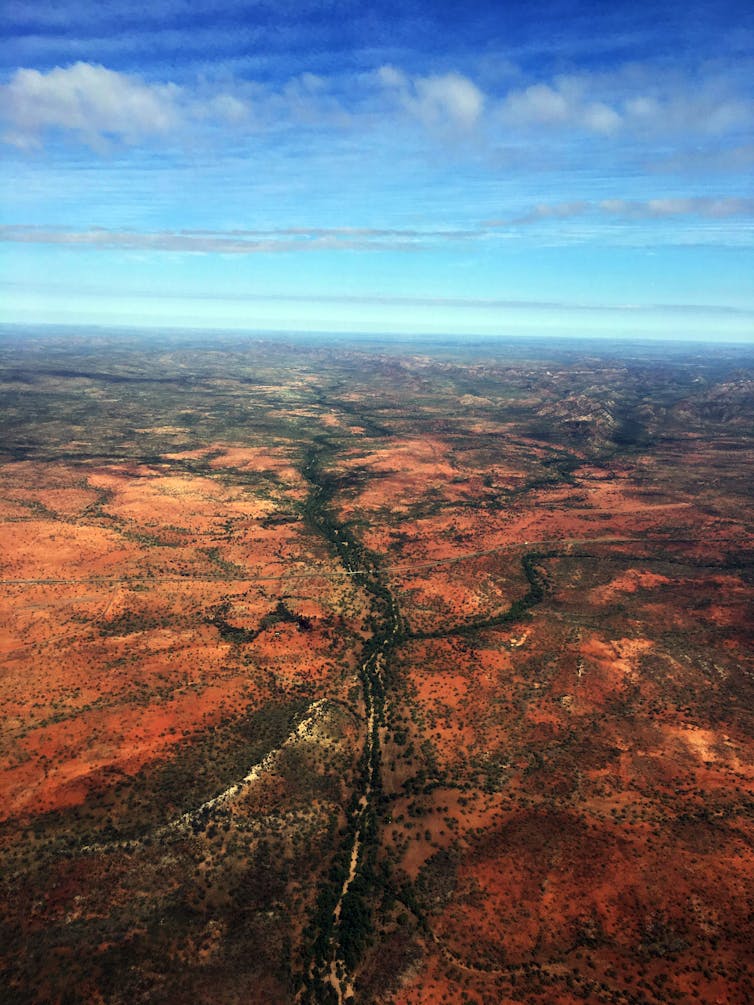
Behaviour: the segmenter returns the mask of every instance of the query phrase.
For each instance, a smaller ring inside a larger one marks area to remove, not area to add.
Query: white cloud
[[[158,251],[185,253],[245,255],[264,253],[334,251],[413,251],[438,243],[462,241],[480,236],[477,230],[424,230],[347,227],[316,228],[294,227],[265,230],[204,231],[192,230],[146,232],[95,227],[79,230],[42,226],[0,225],[0,241],[27,244],[61,245],[103,250]]]
[[[402,71],[391,65],[384,65],[377,70],[377,80],[384,86],[390,88],[400,88],[408,86],[408,79]]]
[[[587,82],[584,78],[562,77],[555,80],[553,84],[537,83],[522,89],[510,91],[498,107],[503,121],[508,126],[528,128],[546,126],[580,128],[597,134],[611,134],[621,127],[622,119],[619,113],[605,101],[589,100]]]
[[[565,220],[590,214],[617,218],[623,220],[655,220],[698,217],[712,220],[754,217],[754,198],[740,197],[666,197],[646,200],[629,200],[618,198],[603,199],[595,202],[579,201],[539,204],[524,214],[513,219],[488,221],[486,226],[497,227],[537,223],[552,220]]]
[[[651,122],[659,117],[661,111],[661,107],[657,99],[645,96],[631,97],[625,101],[625,112],[632,118],[637,121]]]
[[[377,71],[377,80],[388,92],[393,92],[399,103],[408,113],[430,127],[445,127],[469,129],[476,124],[482,112],[485,100],[484,94],[470,79],[456,72],[436,75],[410,77],[397,68],[387,65]]]
[[[97,65],[80,62],[68,68],[57,67],[46,73],[31,69],[19,69],[1,91],[2,106],[17,142],[28,145],[37,141],[41,133],[50,128],[72,131],[90,145],[99,146],[106,137],[116,137],[128,143],[134,143],[146,136],[167,133],[176,127],[179,119],[180,88],[173,84],[148,85],[136,77],[118,73]]]
[[[466,228],[382,228],[351,226],[318,227],[294,226],[266,229],[136,231],[95,227],[77,230],[58,227],[15,224],[0,225],[0,241],[27,244],[48,244],[107,249],[236,254],[338,250],[362,251],[377,250],[419,250],[444,244],[473,242],[501,236],[501,229],[507,229],[506,238],[519,226],[582,218],[590,220],[609,218],[626,222],[688,218],[712,220],[747,219],[754,216],[754,197],[667,197],[646,200],[606,199],[595,201],[578,200],[538,204],[519,216],[484,221]]]
[[[603,73],[575,73],[487,94],[469,77],[455,71],[414,76],[391,64],[367,73],[343,73],[325,77],[304,70],[276,88],[250,80],[232,79],[221,85],[205,79],[181,86],[168,82],[151,82],[95,64],[80,62],[45,72],[20,68],[0,90],[0,110],[6,141],[23,148],[41,145],[51,133],[63,131],[99,150],[115,140],[132,146],[151,140],[199,135],[212,127],[272,132],[311,126],[321,131],[393,129],[397,116],[408,116],[444,141],[474,131],[479,139],[476,150],[504,135],[512,146],[530,144],[531,134],[563,140],[590,135],[632,152],[661,143],[665,152],[682,142],[689,148],[701,138],[712,142],[728,134],[739,143],[754,123],[754,103],[742,94],[740,81],[709,75],[693,82],[687,73],[659,71],[647,65],[634,65]]]
[[[519,224],[535,223],[540,221],[569,219],[586,213],[590,209],[590,204],[584,201],[572,201],[552,204],[538,204],[522,216],[507,222]],[[490,226],[505,226],[505,221],[490,221]]]
[[[453,124],[466,128],[472,127],[480,116],[484,101],[482,93],[471,81],[457,73],[449,73],[441,76],[433,76],[416,79],[415,84],[416,97],[415,102],[416,111],[419,117],[430,124],[442,124],[450,120]]]
[[[754,215],[754,198],[728,197],[717,198],[703,197],[671,197],[651,199],[645,201],[603,200],[597,205],[602,212],[610,214],[643,219],[658,219],[678,217],[696,216],[711,219],[722,219]]]
[[[247,120],[249,116],[249,107],[247,103],[230,94],[224,93],[211,98],[205,105],[207,117],[233,124],[238,124]]]
[[[268,92],[259,94],[259,105],[268,125],[281,123],[339,129],[349,126],[351,122],[351,115],[331,89],[331,81],[327,78],[309,72],[305,72],[288,80],[278,95]]]
[[[525,87],[511,90],[502,97],[497,107],[498,118],[509,128],[524,130],[549,129],[576,130],[607,136],[625,134],[635,140],[640,138],[720,136],[750,129],[754,124],[754,102],[742,95],[735,80],[701,72],[694,78],[685,73],[659,70],[650,66],[633,64],[607,73],[587,73],[558,76],[548,81],[536,81]]]
[[[591,131],[604,134],[609,134],[618,130],[622,124],[621,116],[612,108],[602,102],[589,103],[583,111],[582,120],[585,126]]]
[[[8,83],[0,87],[0,114],[7,125],[4,140],[22,148],[39,146],[48,130],[60,130],[75,134],[81,140],[95,149],[103,149],[112,139],[133,146],[149,138],[176,133],[195,120],[236,125],[248,118],[248,104],[238,96],[223,92],[214,94],[194,93],[173,83],[149,83],[137,76],[117,72],[96,64],[78,62],[66,68],[57,67],[45,73],[25,68],[18,69]]]
[[[754,123],[754,102],[724,91],[719,83],[701,81],[695,86],[689,81],[679,82],[668,82],[665,87],[655,85],[658,93],[650,94],[644,93],[624,99],[623,106],[627,122],[633,129],[653,134],[684,134],[718,136],[741,129],[749,129]]]
[[[625,215],[628,211],[630,203],[622,199],[604,199],[598,205],[599,209],[608,214],[621,215]]]
[[[570,117],[569,105],[562,93],[545,84],[534,84],[522,90],[509,92],[503,103],[502,110],[504,117],[514,125],[565,123]]]

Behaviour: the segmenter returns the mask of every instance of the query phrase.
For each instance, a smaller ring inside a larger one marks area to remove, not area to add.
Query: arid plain
[[[754,457],[754,351],[747,348],[489,340],[477,343],[167,337],[51,332],[3,333],[0,343],[0,636],[1,946],[3,1001],[18,1003],[558,1003],[745,1003],[754,999],[754,698],[751,476]]]

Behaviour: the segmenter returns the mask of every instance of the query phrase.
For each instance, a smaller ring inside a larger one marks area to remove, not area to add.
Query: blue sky
[[[4,321],[339,331],[622,335],[754,340],[754,10],[750,3],[510,3],[224,2],[107,3],[6,2],[0,61],[0,132],[3,154],[0,278]]]

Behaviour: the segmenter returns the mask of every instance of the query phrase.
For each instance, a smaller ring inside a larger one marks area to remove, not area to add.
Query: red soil
[[[8,726],[0,764],[2,818],[82,803],[94,785],[165,756],[176,743],[234,714],[239,707],[267,701],[271,679],[281,694],[302,684],[323,687],[336,671],[329,635],[325,631],[352,585],[328,574],[337,569],[317,545],[313,554],[299,523],[283,522],[268,527],[259,521],[286,502],[263,498],[207,477],[136,466],[76,469],[46,465],[39,490],[8,488],[5,498],[40,504],[57,518],[7,504],[1,525],[0,646],[4,659],[0,698]],[[304,491],[288,461],[273,451],[222,448],[196,452],[194,456],[210,456],[209,469],[236,465],[244,469],[273,471],[293,500]],[[302,594],[287,603],[295,613],[309,619],[310,631],[288,623],[274,625],[241,646],[223,640],[211,618],[222,608],[229,623],[255,632],[283,593]],[[34,471],[28,467],[14,477],[34,485]],[[7,580],[61,580],[53,583],[11,583]],[[321,569],[320,580],[296,576]]]

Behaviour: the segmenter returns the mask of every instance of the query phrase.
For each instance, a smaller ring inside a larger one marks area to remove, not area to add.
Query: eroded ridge
[[[287,747],[312,736],[317,724],[331,703],[328,699],[319,699],[308,708],[304,716],[280,747],[272,750],[260,761],[252,766],[242,778],[232,783],[214,796],[152,831],[145,837],[82,845],[78,850],[83,853],[98,853],[118,849],[126,851],[143,848],[146,841],[162,840],[171,836],[194,831],[199,825],[204,826],[216,812],[237,800],[243,799],[258,780],[273,770],[281,752]]]

